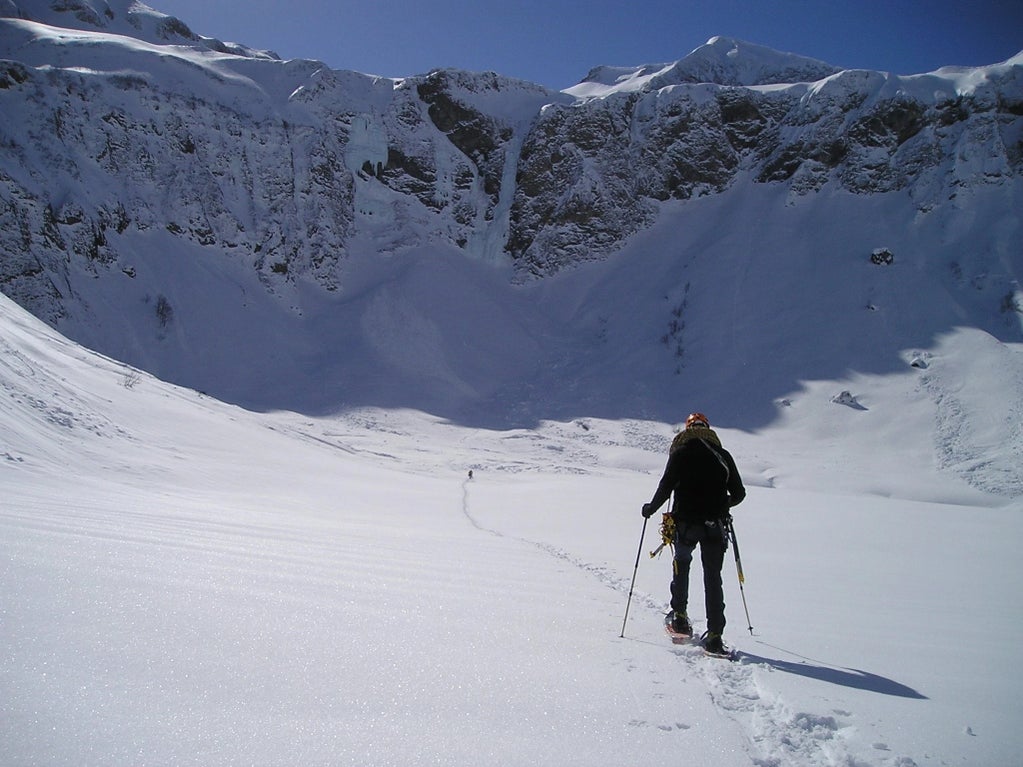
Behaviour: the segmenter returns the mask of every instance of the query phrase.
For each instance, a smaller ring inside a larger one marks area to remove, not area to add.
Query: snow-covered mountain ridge
[[[21,18],[68,30],[78,30],[91,34],[107,34],[125,36],[157,45],[179,45],[203,47],[215,51],[246,57],[280,59],[278,55],[270,51],[259,51],[237,44],[197,35],[181,20],[163,13],[135,0],[65,0],[34,2],[22,2],[18,0],[1,0],[0,5],[0,17]]]
[[[566,91],[580,97],[606,96],[614,92],[659,89],[673,85],[709,83],[725,86],[785,85],[795,83],[817,81],[839,73],[842,69],[823,62],[724,37],[715,37],[683,59],[673,62],[632,67],[596,67],[577,85]]]
[[[596,68],[584,82],[562,93],[494,74],[442,70],[395,81],[204,39],[177,21],[135,2],[4,0],[0,7],[0,289],[78,342],[162,377],[249,407],[321,413],[357,406],[411,407],[462,420],[504,425],[583,415],[673,418],[692,401],[746,430],[785,420],[807,392],[826,401],[879,375],[913,375],[914,417],[934,419],[936,460],[986,487],[1018,488],[1013,461],[1021,448],[1013,345],[1023,339],[1019,202],[1023,153],[1023,58],[981,68],[904,76],[852,70],[720,37],[676,62],[632,68]],[[951,401],[933,381],[960,367],[933,362],[959,343],[961,327],[984,334],[986,359],[1007,377],[992,432],[960,432],[972,398]],[[868,387],[850,395],[873,415]]]
[[[521,274],[548,275],[582,259],[603,258],[656,219],[660,202],[722,192],[736,182],[783,184],[795,194],[808,194],[830,183],[859,194],[908,189],[923,211],[942,202],[954,188],[1019,178],[1022,94],[1020,58],[995,67],[906,77],[839,70],[829,64],[726,38],[715,38],[678,62],[626,70],[596,69],[583,83],[561,94],[495,75],[441,71],[396,82],[330,70],[318,62],[290,61],[195,35],[184,23],[133,2],[7,2],[4,25],[5,113],[10,115],[4,164],[8,250],[35,253],[47,276],[24,264],[6,264],[2,278],[16,297],[52,319],[66,309],[45,300],[48,278],[65,281],[60,262],[66,248],[88,261],[109,264],[122,259],[108,234],[160,227],[202,246],[242,254],[268,284],[310,277],[329,290],[338,288],[340,265],[350,252],[392,250],[429,240],[447,242],[483,259],[510,259]]]

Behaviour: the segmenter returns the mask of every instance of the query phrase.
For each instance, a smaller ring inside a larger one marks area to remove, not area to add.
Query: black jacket
[[[730,507],[737,505],[744,499],[746,492],[733,458],[727,450],[715,444],[709,436],[704,438],[695,437],[687,439],[671,454],[651,503],[655,511],[675,492],[675,501],[672,511],[676,524],[705,522],[720,519],[728,515]]]

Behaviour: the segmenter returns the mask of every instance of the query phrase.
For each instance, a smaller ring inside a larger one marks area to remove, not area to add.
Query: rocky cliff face
[[[6,256],[0,264],[0,286],[11,296],[53,322],[72,309],[77,278],[131,269],[125,238],[158,230],[249,265],[269,288],[309,278],[328,292],[337,288],[340,265],[353,248],[384,253],[429,240],[448,241],[481,257],[502,258],[522,124],[544,104],[567,97],[498,76],[443,72],[396,81],[331,70],[314,61],[289,61],[197,37],[183,24],[128,3],[66,2],[15,3],[0,22],[0,102],[6,118],[0,132],[0,242]]]
[[[860,195],[908,190],[923,211],[967,187],[995,185],[1023,174],[1023,58],[979,70],[945,70],[913,78],[835,69],[828,64],[719,38],[669,66],[631,69],[598,68],[580,85],[562,94],[496,75],[443,71],[397,81],[332,70],[315,61],[281,61],[273,55],[198,37],[185,24],[125,0],[3,0],[0,17],[0,289],[53,323],[74,309],[80,280],[132,273],[132,249],[155,231],[248,266],[271,293],[302,280],[336,291],[346,257],[355,252],[391,252],[422,242],[449,242],[477,258],[512,261],[523,278],[544,277],[584,260],[603,258],[656,219],[663,203],[719,193],[736,184],[783,185],[795,199],[830,187]]]
[[[700,76],[680,63],[657,73],[616,71],[613,84],[604,69],[592,73],[593,79],[569,90],[583,96],[580,101],[543,110],[523,146],[508,250],[525,271],[542,276],[581,259],[603,257],[630,234],[649,225],[657,214],[656,202],[718,193],[735,183],[785,184],[794,196],[816,193],[827,185],[858,194],[878,194],[908,189],[923,211],[954,195],[958,187],[1000,183],[1023,174],[1023,59],[971,73],[949,71],[914,77],[897,77],[876,72],[837,71],[782,56],[789,66],[765,67],[755,77],[743,62],[745,43],[715,39],[706,48],[726,47],[737,54],[730,70],[726,57],[713,57],[717,66],[706,66],[707,51],[696,51],[697,72],[716,81],[693,82]],[[792,82],[792,75],[821,79]]]

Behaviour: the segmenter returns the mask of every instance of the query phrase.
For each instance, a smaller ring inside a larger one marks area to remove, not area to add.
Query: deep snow
[[[648,526],[626,638],[619,637],[641,526],[639,508],[655,487],[673,427],[649,420],[584,418],[507,431],[462,426],[415,411],[364,408],[316,418],[290,413],[256,414],[159,381],[68,342],[2,297],[0,516],[3,657],[0,672],[0,725],[4,764],[608,764],[871,765],[1014,764],[1022,751],[1014,710],[1020,681],[1018,660],[1021,502],[981,493],[898,452],[856,439],[835,448],[849,421],[872,414],[827,401],[825,384],[813,384],[778,426],[752,432],[720,430],[744,473],[751,495],[736,513],[754,636],[748,634],[730,560],[726,565],[729,637],[744,657],[731,665],[667,643],[661,628],[670,563],[645,556],[657,544],[655,525]],[[895,374],[872,379],[870,409],[904,396],[905,383]],[[965,330],[947,341],[961,359],[986,352]],[[808,444],[802,418],[812,418],[820,437]]]

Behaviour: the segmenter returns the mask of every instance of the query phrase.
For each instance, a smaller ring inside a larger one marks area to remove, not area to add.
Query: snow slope
[[[750,498],[736,511],[754,636],[748,634],[734,575],[726,571],[730,639],[745,656],[731,665],[667,643],[660,627],[670,563],[642,557],[625,638],[619,637],[641,526],[638,507],[653,492],[672,428],[654,421],[583,418],[516,430],[473,429],[410,410],[359,409],[327,417],[252,413],[159,381],[73,344],[0,297],[0,528],[0,634],[0,747],[4,764],[468,764],[655,765],[685,759],[724,765],[922,765],[1015,763],[1022,747],[1014,714],[1020,679],[1014,639],[1021,626],[1015,596],[1023,572],[1015,548],[1023,529],[1020,501],[982,494],[950,479],[939,482],[912,462],[902,468],[905,493],[929,489],[928,500],[878,496],[865,470],[879,465],[878,452],[856,441],[846,446],[847,483],[834,489],[813,470],[827,454],[805,455],[799,431],[786,426],[750,434],[722,429],[750,485]],[[818,428],[836,434],[853,408],[822,408]],[[764,456],[793,455],[783,473]],[[650,524],[642,550],[657,544]]]

